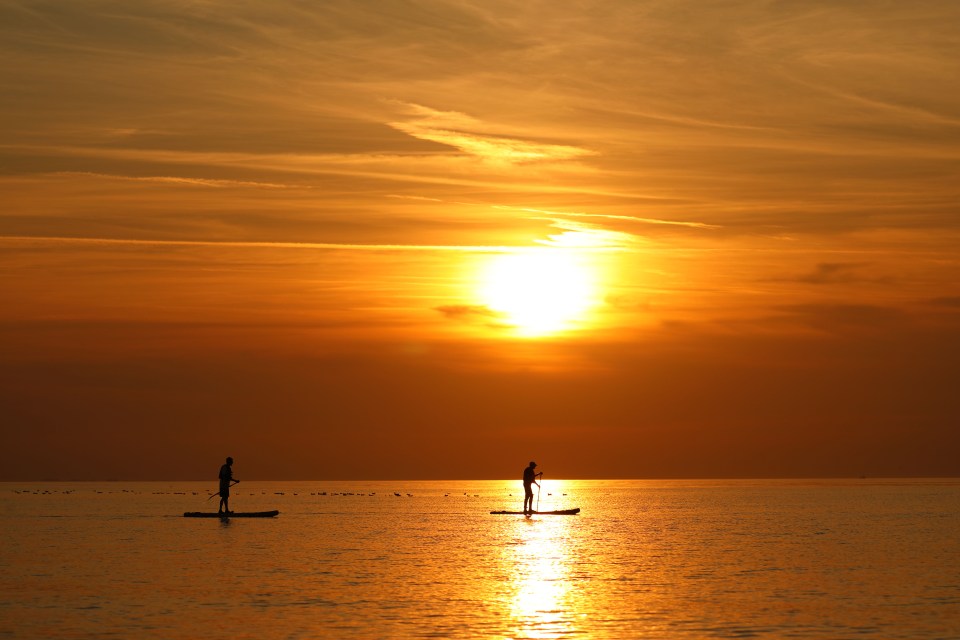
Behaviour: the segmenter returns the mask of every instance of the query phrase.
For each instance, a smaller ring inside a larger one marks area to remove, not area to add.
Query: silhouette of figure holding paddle
[[[219,489],[220,501],[218,513],[230,513],[228,505],[231,485],[239,482],[239,480],[234,479],[232,475],[232,467],[233,461],[232,457],[227,457],[225,464],[221,466],[219,473]]]
[[[529,515],[534,514],[532,485],[536,484],[539,489],[540,486],[536,479],[542,475],[542,472],[538,473],[535,472],[536,462],[531,461],[528,467],[524,469],[523,476],[523,482],[525,494],[523,511],[525,515]]]

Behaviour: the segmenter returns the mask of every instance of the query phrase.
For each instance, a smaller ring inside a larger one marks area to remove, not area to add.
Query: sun
[[[499,255],[491,259],[481,277],[480,297],[488,308],[499,313],[519,336],[537,337],[569,330],[584,320],[589,309],[594,305],[595,279],[593,271],[575,250],[551,248],[537,248]]]

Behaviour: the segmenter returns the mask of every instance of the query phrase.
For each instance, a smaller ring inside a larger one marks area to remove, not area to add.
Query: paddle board
[[[227,513],[205,512],[184,512],[183,517],[202,518],[264,518],[275,517],[280,513],[277,509],[272,511],[256,512],[231,512]]]
[[[539,512],[541,511],[536,511],[529,515],[575,515],[580,512],[580,508],[574,508],[574,509],[547,511]],[[528,515],[523,512],[509,511],[491,511],[490,514],[501,515]]]

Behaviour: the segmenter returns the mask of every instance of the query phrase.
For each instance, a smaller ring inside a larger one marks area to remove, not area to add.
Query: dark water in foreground
[[[281,509],[276,520],[182,519],[182,512],[217,508],[204,500],[213,483],[0,484],[0,637],[31,638],[474,638],[960,638],[960,480],[812,481],[545,481],[540,509],[582,507],[581,516],[530,517],[488,515],[489,510],[521,507],[519,483],[508,481],[420,482],[245,482],[236,488],[231,507],[238,510]]]

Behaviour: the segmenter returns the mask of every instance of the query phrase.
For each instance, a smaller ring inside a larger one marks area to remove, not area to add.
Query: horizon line
[[[544,478],[553,481],[665,481],[754,481],[775,480],[779,481],[802,480],[960,480],[960,475],[848,475],[846,476],[683,476],[613,477],[584,477],[576,478],[568,477]],[[499,481],[520,482],[520,478],[424,478],[348,479],[344,478],[330,479],[276,479],[256,478],[244,480],[247,484],[253,482],[416,482],[462,482],[481,481],[488,482]],[[48,479],[26,480],[0,480],[0,484],[26,483],[30,482],[43,483],[125,483],[198,482],[214,482],[206,478],[196,479],[161,479],[143,480],[110,478],[106,479]]]

